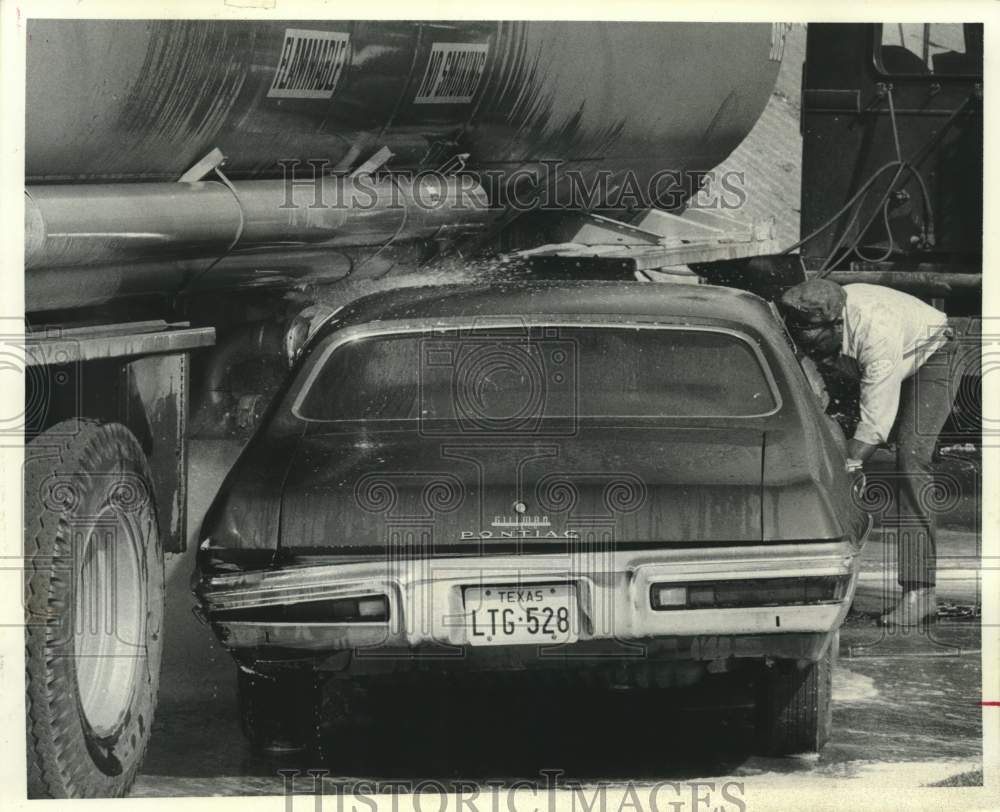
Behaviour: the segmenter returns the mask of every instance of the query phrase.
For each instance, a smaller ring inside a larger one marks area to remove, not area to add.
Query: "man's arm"
[[[848,443],[848,449],[847,454],[849,459],[857,460],[862,463],[865,463],[877,449],[877,445],[869,443],[853,438]]]

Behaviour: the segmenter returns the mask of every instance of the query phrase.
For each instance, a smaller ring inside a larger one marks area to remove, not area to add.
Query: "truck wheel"
[[[764,755],[779,756],[820,752],[829,737],[832,721],[832,675],[839,647],[839,630],[831,638],[825,651],[819,661],[800,666],[796,661],[781,661],[766,669],[758,685],[757,707],[757,736],[759,748]]]
[[[27,741],[29,797],[111,797],[124,795],[132,785],[148,743],[156,703],[161,655],[164,581],[162,553],[149,470],[143,451],[132,434],[122,425],[73,420],[54,426],[27,445],[24,477]]]
[[[237,690],[242,730],[254,750],[274,755],[297,753],[312,749],[317,744],[320,691],[316,677],[311,670],[291,670],[267,674],[254,673],[237,667]]]

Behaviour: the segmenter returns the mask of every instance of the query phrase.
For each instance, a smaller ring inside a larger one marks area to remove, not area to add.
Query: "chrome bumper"
[[[857,579],[859,545],[845,541],[794,545],[684,549],[535,556],[508,556],[411,560],[384,560],[344,564],[320,563],[283,569],[221,575],[203,582],[198,590],[202,611],[225,646],[232,649],[271,647],[317,652],[361,648],[413,648],[428,645],[464,646],[468,641],[463,589],[472,586],[566,582],[575,584],[580,615],[579,642],[609,639],[626,640],[714,635],[747,635],[832,632],[840,625],[850,605]],[[843,599],[812,604],[764,607],[655,610],[650,606],[650,588],[655,582],[690,583],[730,580],[852,575]],[[285,623],[219,619],[218,612],[272,607],[310,601],[367,596],[374,594],[387,595],[390,618],[384,622]]]

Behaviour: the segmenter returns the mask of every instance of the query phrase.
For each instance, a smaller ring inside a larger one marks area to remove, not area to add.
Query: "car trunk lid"
[[[431,437],[414,427],[373,431],[370,427],[306,433],[283,488],[280,542],[285,551],[311,551],[335,554],[384,554],[388,546],[406,548],[406,554],[443,555],[510,550],[528,554],[566,546],[566,539],[579,539],[582,544],[606,541],[640,547],[700,543],[748,543],[761,541],[761,478],[764,434],[758,427],[724,426],[607,425],[577,425],[573,436],[512,436],[502,441],[467,436]]]

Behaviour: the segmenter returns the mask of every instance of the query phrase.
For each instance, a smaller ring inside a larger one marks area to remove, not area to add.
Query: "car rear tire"
[[[237,692],[242,731],[254,750],[272,755],[299,753],[315,749],[319,738],[320,688],[317,676],[310,669],[279,671],[265,674],[247,670],[237,666]]]
[[[832,636],[819,661],[802,664],[795,661],[780,661],[765,669],[763,676],[758,684],[756,729],[758,749],[765,755],[778,756],[819,753],[829,738],[832,722],[832,675],[839,647],[839,631]]]
[[[27,445],[24,475],[27,742],[29,798],[118,797],[129,791],[147,748],[156,704],[162,644],[163,590],[163,561],[149,470],[143,451],[133,435],[122,425],[73,420],[54,426]]]

